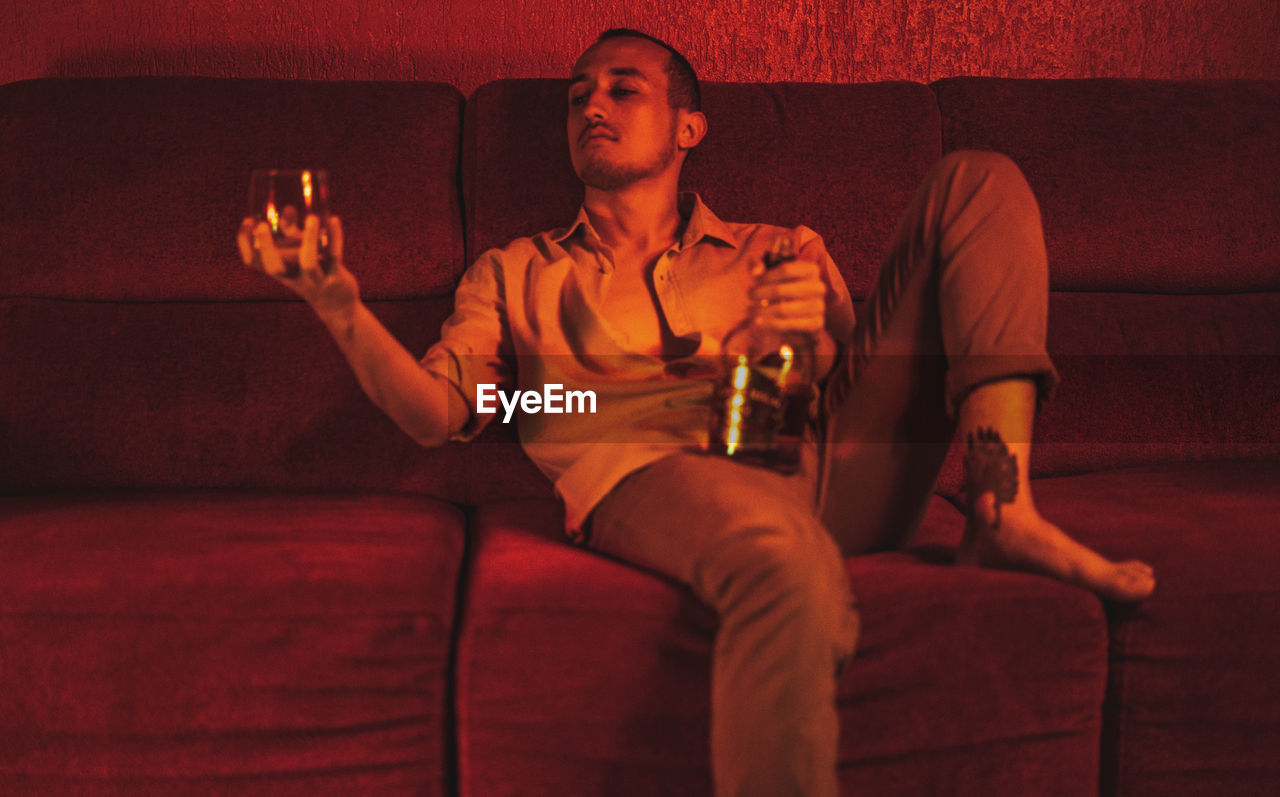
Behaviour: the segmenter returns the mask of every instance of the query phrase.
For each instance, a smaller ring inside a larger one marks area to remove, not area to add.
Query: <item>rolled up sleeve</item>
[[[479,435],[495,415],[476,413],[477,385],[491,384],[509,390],[514,376],[510,361],[512,349],[507,318],[502,263],[497,251],[493,250],[480,257],[464,274],[455,293],[453,312],[442,326],[440,341],[432,345],[420,361],[422,367],[445,378],[459,392],[470,414],[457,433],[450,435],[449,441],[468,441]]]

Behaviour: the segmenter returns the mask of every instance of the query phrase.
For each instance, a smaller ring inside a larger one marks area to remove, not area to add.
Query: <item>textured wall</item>
[[[561,76],[601,28],[624,25],[644,29],[682,48],[705,79],[848,81],[907,79],[923,81],[960,74],[1024,77],[1251,77],[1279,79],[1280,0],[770,0],[771,17],[764,18],[754,0],[655,1],[649,4],[611,0],[430,0],[417,4],[393,0],[319,0],[298,4],[239,3],[229,0],[0,0],[0,26],[7,44],[0,51],[0,83],[39,76],[184,75],[367,79],[424,79],[450,82],[467,92],[492,78]]]

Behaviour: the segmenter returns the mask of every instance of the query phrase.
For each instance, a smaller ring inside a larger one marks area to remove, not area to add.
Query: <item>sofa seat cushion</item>
[[[473,549],[463,598],[457,667],[460,794],[470,797],[578,794],[710,794],[708,737],[710,657],[716,617],[681,585],[560,540],[560,510],[553,501],[528,501],[482,506],[472,519]],[[926,558],[939,547],[924,545],[925,555],[889,552],[846,560],[865,623],[858,655],[843,676],[839,689],[841,786],[846,793],[1023,793],[1094,794],[1105,678],[1106,627],[1100,603],[1086,592],[1035,576],[961,568]],[[957,535],[964,518],[939,498],[925,518],[919,539],[944,541]]]
[[[1280,734],[1280,639],[1280,459],[1194,463],[1136,468],[1035,481],[1035,498],[1042,513],[1077,538],[1116,558],[1141,557],[1155,568],[1157,584],[1155,595],[1137,606],[1109,606],[1112,643],[1103,759],[1104,793],[1181,795],[1269,793],[1280,780]]]
[[[463,548],[463,518],[456,508],[431,499],[402,496],[293,495],[237,492],[115,493],[0,498],[0,769],[9,785],[22,784],[32,792],[138,794],[210,793],[235,787],[240,793],[442,794],[445,790],[447,674],[457,575]]]

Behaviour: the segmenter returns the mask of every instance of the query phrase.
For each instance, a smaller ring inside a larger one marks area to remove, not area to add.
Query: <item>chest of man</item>
[[[623,337],[622,343],[632,352],[666,359],[689,356],[699,347],[701,336],[697,334],[681,337],[676,335],[664,309],[656,280],[655,269],[661,257],[646,260],[640,258],[622,259],[616,262],[599,307],[600,312],[605,321]],[[669,277],[664,272],[661,276],[664,283]]]
[[[666,250],[646,259],[572,244],[567,247],[569,257],[545,271],[534,268],[535,283],[519,287],[509,284],[513,295],[524,297],[525,319],[516,323],[530,335],[527,350],[546,350],[542,342],[552,329],[559,330],[568,349],[583,355],[627,353],[667,360],[718,355],[722,338],[746,313],[747,293],[752,282],[748,266],[736,251],[705,246]]]

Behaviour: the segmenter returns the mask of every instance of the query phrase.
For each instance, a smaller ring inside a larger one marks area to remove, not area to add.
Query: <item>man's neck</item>
[[[640,182],[616,191],[603,191],[587,186],[584,207],[593,227],[603,243],[615,251],[650,253],[670,246],[678,240],[686,221],[679,215],[677,190],[674,184],[657,185]]]

